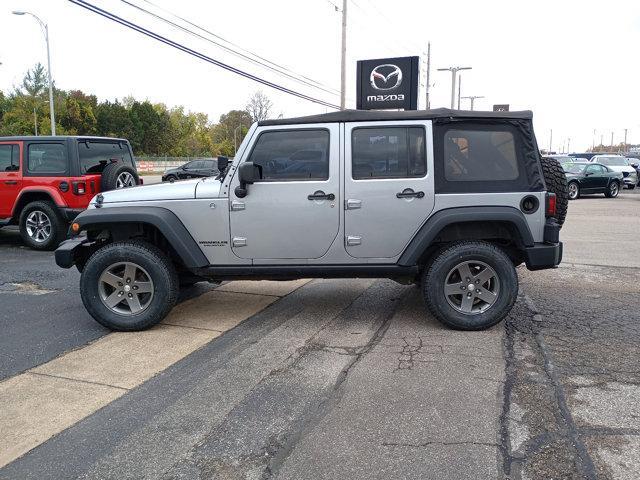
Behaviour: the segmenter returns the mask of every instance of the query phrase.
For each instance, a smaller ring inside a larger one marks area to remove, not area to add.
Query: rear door
[[[12,211],[22,186],[22,173],[20,167],[20,162],[22,147],[22,142],[0,142],[0,219],[11,217]]]
[[[308,260],[322,257],[336,239],[339,229],[340,213],[339,124],[318,125],[310,124],[303,127],[264,127],[259,130],[246,160],[262,167],[262,179],[247,186],[247,195],[241,198],[236,196],[234,190],[238,183],[237,174],[230,186],[231,209],[230,214],[231,238],[233,252],[240,258],[278,262],[286,259],[288,263],[304,263]]]
[[[431,213],[434,205],[432,135],[430,121],[412,122],[377,122],[345,124],[345,247],[349,255],[359,258],[389,258],[399,255],[415,233]]]

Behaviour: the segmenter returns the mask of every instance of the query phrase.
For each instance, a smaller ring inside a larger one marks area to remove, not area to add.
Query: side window
[[[217,166],[215,161],[211,160],[205,160],[204,163],[204,167],[202,168],[209,170],[213,170],[217,169]]]
[[[426,174],[425,132],[422,127],[384,127],[380,128],[355,128],[352,133],[352,179],[397,178],[421,177]]]
[[[30,173],[47,174],[60,174],[66,172],[68,165],[65,145],[60,143],[31,143],[28,148],[28,170]]]
[[[520,175],[514,137],[510,131],[486,130],[458,130],[452,129],[446,131],[444,141],[444,164],[445,180],[450,181],[495,181],[516,180]]]
[[[587,168],[586,172],[592,174],[600,174],[601,172],[601,167],[598,165],[589,165]]]
[[[126,145],[119,142],[108,142],[88,141],[78,140],[78,151],[82,175],[83,174],[101,173],[107,164],[112,160],[119,160],[130,165],[132,161],[129,150]]]
[[[263,181],[296,181],[327,180],[329,176],[329,132],[325,130],[308,130],[267,131],[261,134],[258,139],[248,160],[262,167],[262,173]]]
[[[4,144],[0,146],[0,172],[10,172],[19,170],[19,145]]]

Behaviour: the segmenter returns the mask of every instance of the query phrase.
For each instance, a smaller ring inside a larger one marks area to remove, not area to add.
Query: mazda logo
[[[402,71],[397,65],[391,64],[383,64],[375,67],[372,71],[370,77],[370,82],[373,89],[378,90],[391,90],[400,86],[402,82]]]

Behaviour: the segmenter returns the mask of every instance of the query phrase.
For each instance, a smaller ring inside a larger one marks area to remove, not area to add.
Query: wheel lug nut
[[[479,279],[476,279],[475,283],[478,284],[479,284]]]
[[[129,279],[128,277],[126,280],[126,283],[130,283],[131,281],[130,277]]]
[[[121,296],[125,293],[122,291],[121,291],[117,294],[120,296]]]
[[[460,290],[464,290],[467,288],[464,286],[459,287],[462,289]]]
[[[118,286],[123,286],[123,283],[119,281],[118,284]]]
[[[139,287],[136,285],[135,284],[132,288],[134,289],[132,290],[137,290]]]
[[[128,297],[131,298],[132,298],[132,294],[130,293],[128,293]]]
[[[480,293],[480,290],[478,289],[476,289],[476,293]]]

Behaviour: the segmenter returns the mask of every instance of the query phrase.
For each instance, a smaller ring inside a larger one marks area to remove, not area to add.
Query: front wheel
[[[608,198],[613,198],[617,197],[619,193],[620,187],[619,183],[615,181],[612,181],[605,192],[605,196]]]
[[[469,241],[454,244],[440,253],[423,275],[422,286],[424,299],[429,310],[440,322],[454,329],[467,330],[483,330],[500,322],[510,311],[516,300],[518,289],[518,278],[513,263],[503,250],[487,242],[479,241]]]
[[[153,245],[138,241],[126,241],[109,244],[95,252],[86,263],[82,272],[80,283],[81,298],[86,309],[97,322],[110,329],[120,331],[135,331],[147,329],[161,321],[169,312],[177,300],[179,284],[175,269],[169,258],[160,250]]]

